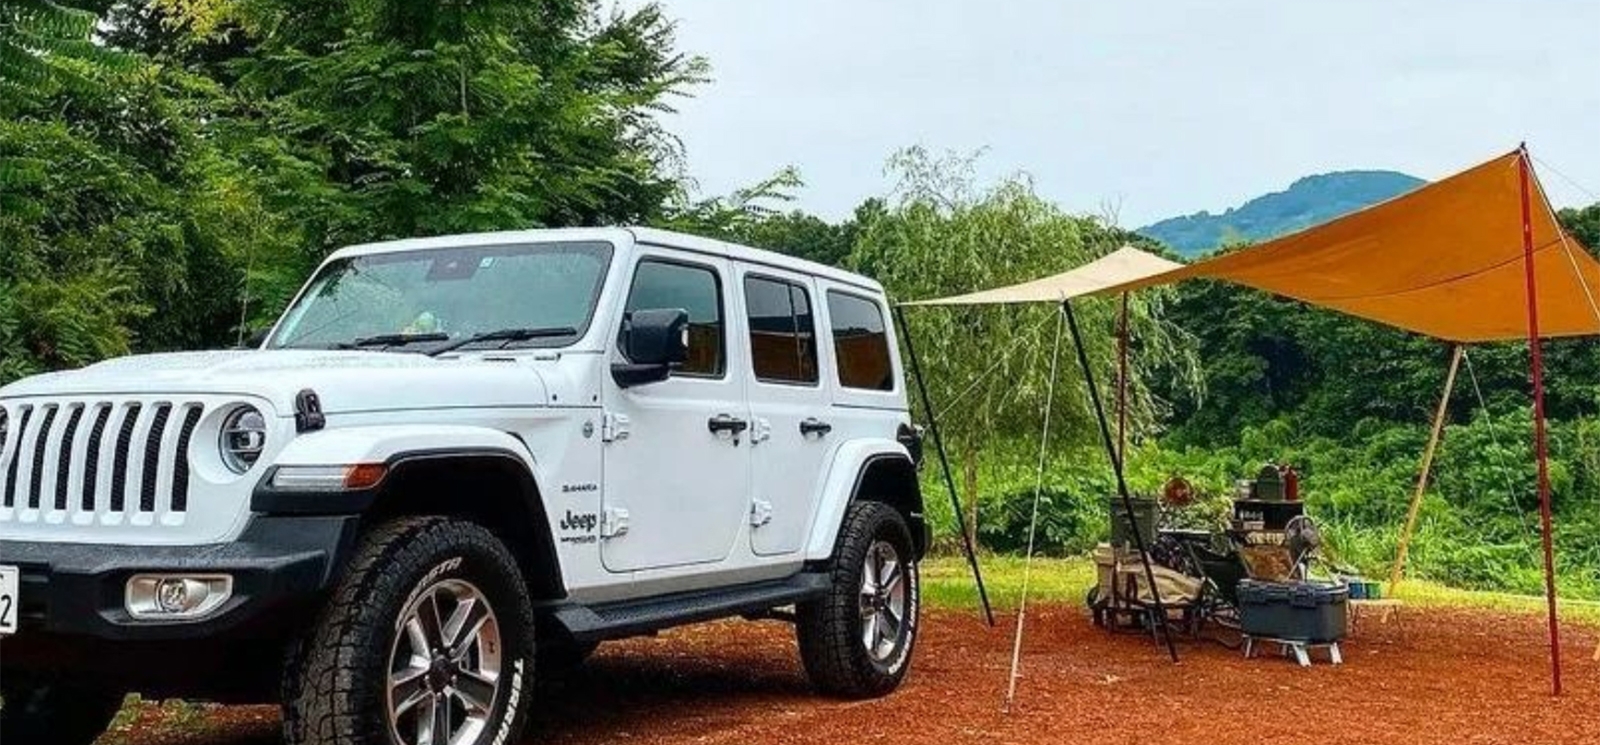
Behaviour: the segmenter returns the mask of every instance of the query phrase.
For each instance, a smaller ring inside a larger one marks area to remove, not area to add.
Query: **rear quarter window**
[[[895,379],[883,309],[877,302],[868,298],[836,291],[828,291],[827,300],[838,375],[841,386],[848,388],[881,391],[895,390]]]

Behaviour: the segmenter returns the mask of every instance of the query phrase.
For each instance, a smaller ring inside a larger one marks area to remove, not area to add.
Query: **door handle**
[[[799,430],[803,437],[815,434],[819,436],[824,436],[831,432],[833,428],[831,424],[824,422],[813,417],[803,420],[799,425]]]
[[[727,432],[737,436],[749,428],[749,424],[746,420],[734,417],[728,414],[720,414],[708,420],[708,428],[711,433],[716,434]]]

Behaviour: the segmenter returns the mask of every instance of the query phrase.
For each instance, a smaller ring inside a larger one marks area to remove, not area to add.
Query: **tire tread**
[[[831,564],[832,588],[823,599],[800,605],[797,609],[797,636],[803,665],[814,687],[824,694],[849,699],[871,698],[886,695],[899,685],[908,665],[891,675],[877,669],[869,659],[858,637],[857,624],[859,620],[858,575],[868,549],[883,530],[891,531],[904,554],[909,581],[915,593],[914,563],[909,552],[911,541],[909,529],[899,511],[881,501],[857,501],[847,510]],[[908,622],[913,624],[913,636],[907,643],[914,643],[917,602],[914,598],[908,606]]]

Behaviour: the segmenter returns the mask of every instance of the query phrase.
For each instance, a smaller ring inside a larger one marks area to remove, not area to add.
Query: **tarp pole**
[[[1391,593],[1400,584],[1407,559],[1409,546],[1419,515],[1421,504],[1438,444],[1441,438],[1445,419],[1463,354],[1463,347],[1458,344],[1454,346],[1445,384],[1433,422],[1430,436],[1424,451],[1418,481],[1408,508],[1406,519],[1398,542],[1397,555],[1389,577],[1389,582]]]
[[[1542,535],[1542,543],[1550,648],[1552,694],[1558,696],[1562,693],[1559,625],[1554,571],[1551,498],[1548,470],[1548,452],[1544,405],[1542,353],[1538,317],[1537,288],[1534,261],[1534,241],[1532,223],[1529,155],[1525,143],[1519,150],[1518,164],[1521,195],[1522,232],[1528,313],[1528,337],[1530,348],[1530,372],[1532,381],[1536,455]]]
[[[1125,460],[1126,455],[1129,376],[1128,357],[1129,333],[1129,293],[1125,292],[1121,294],[1121,306],[1118,333],[1119,374],[1118,379],[1118,458]]]
[[[934,442],[960,534],[962,538],[966,557],[971,568],[988,625],[992,627],[996,624],[971,537],[964,520],[964,512],[953,478],[946,449],[939,428],[916,353],[909,325],[906,321],[902,307],[895,306],[894,315],[906,348],[911,370],[929,425],[929,432]]]
[[[1114,440],[1101,402],[1091,366],[1072,309],[1070,300],[1063,300],[1061,306],[1066,318],[1105,447],[1112,465],[1121,502],[1130,519],[1135,513],[1124,475],[1123,463]],[[1143,537],[1135,524],[1131,533],[1153,596],[1163,637],[1173,663],[1180,661],[1173,640],[1165,605],[1156,582],[1149,556]]]

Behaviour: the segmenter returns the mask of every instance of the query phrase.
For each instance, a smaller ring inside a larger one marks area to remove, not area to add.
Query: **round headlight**
[[[267,436],[267,427],[264,415],[254,407],[242,406],[229,413],[223,423],[219,444],[222,460],[229,469],[238,474],[246,473],[259,459],[265,447]]]

